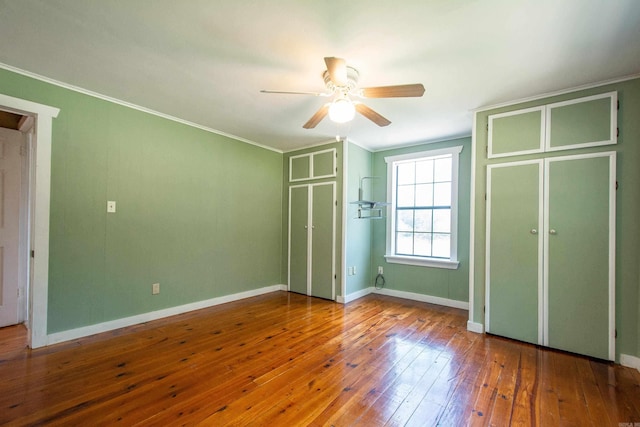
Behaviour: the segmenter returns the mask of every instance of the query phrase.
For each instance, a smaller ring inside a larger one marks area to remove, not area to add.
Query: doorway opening
[[[50,188],[52,125],[53,118],[57,117],[59,109],[38,103],[0,94],[0,108],[3,118],[16,119],[24,131],[14,130],[25,137],[18,143],[21,154],[18,161],[24,163],[19,168],[20,180],[24,180],[26,185],[20,185],[18,192],[18,212],[17,239],[18,289],[16,293],[16,317],[28,327],[28,345],[33,348],[48,345],[47,322],[49,239]]]
[[[28,322],[28,295],[31,269],[29,251],[31,247],[30,235],[32,222],[30,218],[31,207],[29,190],[31,178],[30,155],[31,142],[33,137],[35,120],[33,116],[20,114],[0,109],[0,327],[9,326]]]

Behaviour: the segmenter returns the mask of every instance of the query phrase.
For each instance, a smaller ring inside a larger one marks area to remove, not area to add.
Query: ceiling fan
[[[333,122],[342,123],[352,120],[356,111],[381,127],[389,125],[390,121],[360,101],[354,101],[353,98],[381,98],[404,97],[421,97],[425,91],[423,84],[411,84],[362,88],[357,87],[359,73],[355,68],[348,66],[343,58],[325,57],[324,59],[327,69],[322,73],[327,92],[308,92],[261,90],[262,93],[290,94],[296,94],[326,97],[333,97],[332,101],[325,104],[302,126],[306,129],[312,129],[323,119],[328,115]]]

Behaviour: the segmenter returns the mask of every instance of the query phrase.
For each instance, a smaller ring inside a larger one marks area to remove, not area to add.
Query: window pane
[[[433,184],[419,184],[421,185],[416,185],[415,206],[433,206]]]
[[[412,184],[415,182],[415,162],[410,162],[408,163],[404,163],[398,164],[397,169],[397,185]]]
[[[404,186],[399,186],[397,192],[397,207],[414,207],[414,191],[415,185],[406,185]]]
[[[451,183],[449,182],[447,183],[442,183],[434,184],[434,206],[451,206]]]
[[[407,231],[412,232],[414,227],[414,218],[413,220],[414,210],[398,210],[397,213],[397,220],[396,227],[397,231]]]
[[[417,233],[414,237],[415,241],[415,245],[414,254],[418,256],[431,256],[431,234],[425,233]]]
[[[415,183],[429,183],[433,182],[433,172],[434,162],[435,161],[431,160],[416,162],[416,170],[415,172],[416,176]]]
[[[432,256],[436,257],[449,258],[450,256],[450,234],[433,234],[433,251]]]
[[[441,232],[448,233],[450,232],[451,216],[451,209],[437,209],[433,211],[433,232]]]
[[[416,210],[415,213],[414,227],[416,232],[432,232],[432,210]]]
[[[436,182],[451,181],[452,177],[452,172],[451,168],[452,162],[451,156],[446,158],[436,159],[434,166],[434,181]]]
[[[396,254],[413,255],[413,233],[396,233]]]

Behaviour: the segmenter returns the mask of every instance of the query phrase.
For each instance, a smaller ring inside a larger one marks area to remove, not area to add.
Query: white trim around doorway
[[[36,130],[31,151],[32,155],[29,166],[31,175],[34,179],[30,181],[29,195],[33,213],[30,219],[32,261],[30,273],[28,313],[28,341],[31,348],[41,347],[48,344],[47,324],[48,302],[49,239],[50,191],[51,169],[52,122],[61,111],[57,108],[1,94],[0,95],[0,108],[9,111],[34,117]]]

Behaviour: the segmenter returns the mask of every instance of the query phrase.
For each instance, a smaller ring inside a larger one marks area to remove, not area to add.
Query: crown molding
[[[582,85],[556,91],[549,92],[542,94],[518,99],[480,107],[470,110],[472,113],[476,113],[484,111],[523,103],[571,93],[612,84],[619,83],[640,78],[640,73],[630,75],[612,79]]]
[[[277,149],[231,134],[208,127],[167,114],[144,107],[125,101],[76,86],[9,65],[4,63],[0,63],[0,68],[12,72],[69,90],[106,101],[149,114],[205,131],[255,146],[282,154],[282,150]]]

